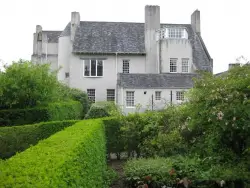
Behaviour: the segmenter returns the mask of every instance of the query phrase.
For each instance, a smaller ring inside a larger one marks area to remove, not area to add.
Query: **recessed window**
[[[95,89],[87,89],[87,92],[88,98],[91,102],[95,103]]]
[[[179,101],[184,101],[184,91],[177,91],[176,94],[176,100]]]
[[[177,58],[170,58],[170,72],[177,72]]]
[[[69,76],[69,72],[65,72],[65,77],[68,78]]]
[[[168,31],[168,37],[171,38],[183,38],[184,36],[184,29],[182,28],[169,28]]]
[[[189,59],[185,58],[183,58],[182,61],[182,72],[184,73],[188,73],[189,71]]]
[[[123,73],[129,73],[129,60],[123,60]]]
[[[161,100],[161,91],[155,91],[155,100]]]
[[[84,60],[84,76],[89,77],[99,77],[103,76],[103,60]]]
[[[126,106],[129,107],[134,107],[135,106],[134,101],[134,91],[126,91]]]
[[[42,41],[42,32],[39,32],[37,37],[37,41]]]
[[[115,89],[107,89],[107,101],[115,101]]]

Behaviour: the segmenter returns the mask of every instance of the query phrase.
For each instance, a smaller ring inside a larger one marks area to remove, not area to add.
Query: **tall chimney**
[[[160,7],[158,6],[146,5],[145,8],[145,33],[145,40],[146,60],[146,73],[158,73],[157,63],[158,59],[157,50],[156,33],[157,32],[155,31],[160,29]]]
[[[200,27],[200,12],[199,10],[195,10],[191,16],[191,24],[194,31],[198,34],[202,33],[201,32]]]
[[[78,12],[72,12],[71,15],[71,40],[73,41],[74,39],[76,30],[80,23],[80,13]]]

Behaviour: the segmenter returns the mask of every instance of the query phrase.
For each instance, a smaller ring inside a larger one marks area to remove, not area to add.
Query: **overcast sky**
[[[63,30],[70,20],[71,12],[76,11],[80,12],[82,21],[109,21],[132,22],[144,22],[144,5],[159,5],[161,9],[161,23],[191,23],[190,17],[193,11],[197,9],[201,10],[201,35],[206,45],[211,56],[214,60],[214,74],[228,69],[228,63],[234,62],[236,58],[242,55],[250,60],[250,16],[249,12],[250,4],[250,0],[157,0],[71,0],[67,1],[57,0],[12,0],[2,1],[0,7],[0,21],[1,25],[0,32],[0,59],[8,63],[20,58],[30,60],[32,54],[33,36],[36,24],[42,25],[44,30]]]

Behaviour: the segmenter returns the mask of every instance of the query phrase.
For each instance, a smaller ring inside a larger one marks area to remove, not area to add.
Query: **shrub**
[[[93,187],[105,187],[105,174],[107,170],[105,152],[105,138],[102,120],[98,119],[99,120],[84,120],[55,134],[47,139],[40,142],[35,146],[30,148],[25,151],[14,156],[10,159],[5,161],[0,167],[1,171],[0,178],[0,187],[78,187],[88,188]]]
[[[250,174],[248,171],[248,169],[241,164],[224,165],[220,164],[212,165],[210,160],[208,157],[206,160],[195,157],[190,157],[174,156],[170,158],[141,159],[137,160],[129,160],[125,166],[125,174],[126,178],[125,183],[128,187],[137,187],[138,185],[142,185],[147,184],[149,188],[160,188],[164,186],[171,187],[176,187],[181,184],[187,184],[192,187],[218,187],[218,185],[224,181],[225,183],[229,184],[233,181],[238,180],[242,180],[247,182]]]
[[[1,110],[0,113],[0,126],[5,126],[20,125],[36,123],[46,121],[66,120],[73,119],[80,119],[82,116],[82,106],[79,102],[73,101],[69,101],[67,102],[55,103],[51,103],[46,107],[40,107],[24,109],[17,109]]]
[[[105,130],[107,143],[107,152],[109,156],[111,153],[115,153],[117,157],[117,159],[120,159],[121,154],[124,150],[125,152],[125,146],[124,139],[122,136],[121,127],[122,123],[119,119],[115,118],[111,118],[113,119],[107,119],[103,121],[105,126]]]
[[[62,121],[44,122],[37,124],[19,126],[5,127],[0,128],[0,158],[4,158],[2,159],[8,158],[12,156],[17,152],[21,152],[30,147],[30,145],[34,145],[38,143],[38,141],[47,138],[51,135],[77,122],[77,120],[65,120],[67,121]]]
[[[105,117],[112,116],[112,114],[118,111],[118,107],[112,102],[96,102],[98,103],[93,103],[90,108],[87,114],[86,113],[85,119],[89,119]]]
[[[6,68],[5,72],[0,72],[0,109],[15,109],[32,108],[40,105],[62,100],[62,96],[57,87],[61,84],[57,81],[56,72],[51,73],[50,71],[49,64],[44,64],[40,65],[34,64],[28,61],[19,60],[19,62],[15,62],[11,65]]]

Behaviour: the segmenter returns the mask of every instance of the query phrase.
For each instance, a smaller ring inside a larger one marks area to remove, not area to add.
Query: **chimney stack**
[[[228,67],[228,71],[229,70],[235,67],[240,66],[240,63],[230,63]]]
[[[157,48],[156,35],[156,31],[160,29],[160,6],[145,5],[145,31],[145,40],[146,60],[146,73],[158,73],[158,69],[157,67],[158,61]]]
[[[197,8],[197,10],[195,10],[191,16],[191,24],[194,31],[198,34],[202,33],[201,32],[200,27],[200,12]]]
[[[80,23],[80,13],[78,12],[72,12],[71,15],[71,40],[73,41],[74,39],[76,30]]]
[[[38,33],[42,31],[42,26],[40,25],[36,25],[36,33]]]

